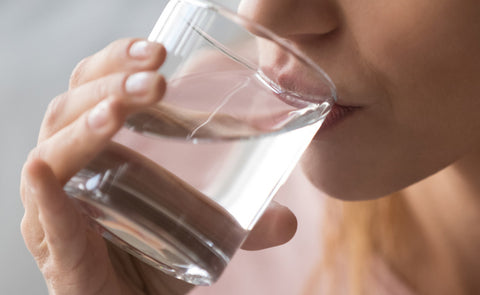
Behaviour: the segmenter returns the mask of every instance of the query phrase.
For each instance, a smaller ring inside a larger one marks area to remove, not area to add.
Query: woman
[[[358,1],[334,0],[243,0],[239,9],[241,13],[269,27],[308,54],[324,68],[337,86],[339,99],[334,111],[306,153],[302,166],[312,183],[330,196],[344,200],[361,200],[383,198],[375,201],[347,203],[332,200],[328,212],[341,208],[327,227],[337,235],[325,234],[338,255],[325,255],[323,278],[312,278],[312,282],[329,279],[338,295],[344,288],[337,288],[345,275],[350,280],[346,292],[369,292],[371,280],[362,275],[381,264],[409,289],[418,294],[479,294],[480,260],[476,257],[480,244],[480,234],[474,225],[480,223],[480,133],[480,118],[477,114],[480,70],[480,2],[474,0]],[[131,39],[115,42],[100,52],[82,61],[73,72],[69,90],[52,101],[41,128],[38,145],[29,156],[22,174],[21,192],[26,212],[21,228],[27,245],[37,261],[52,294],[185,294],[191,286],[169,279],[125,254],[108,248],[104,241],[89,228],[62,191],[64,183],[98,153],[121,126],[125,116],[155,103],[164,91],[166,82],[154,71],[162,64],[165,53],[160,45]],[[286,242],[294,232],[294,217],[284,207],[272,206],[243,247],[256,250]],[[289,227],[271,221],[279,218]],[[317,285],[313,282],[310,293],[317,292]]]

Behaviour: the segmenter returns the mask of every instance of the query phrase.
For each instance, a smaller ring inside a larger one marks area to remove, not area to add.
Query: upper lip
[[[325,83],[325,80],[320,83],[312,80],[302,79],[301,75],[295,75],[294,72],[289,71],[278,74],[274,77],[275,81],[267,75],[266,78],[271,80],[267,82],[274,84],[269,86],[273,88],[278,87],[282,89],[273,89],[279,92],[283,91],[287,93],[291,92],[293,93],[303,100],[314,102],[321,102],[331,100],[330,103],[338,107],[355,109],[363,106],[361,105],[345,101],[333,84]]]
[[[262,70],[270,71],[276,83],[286,89],[294,89],[301,93],[322,98],[326,96],[335,96],[335,101],[331,104],[349,108],[360,108],[370,104],[368,100],[362,99],[360,101],[351,98],[357,98],[357,91],[351,92],[346,88],[350,86],[344,84],[339,81],[334,82],[327,68],[324,72],[319,60],[312,59],[309,60],[323,71],[320,78],[303,79],[302,75],[308,76],[309,69],[305,70],[308,66],[298,62],[294,59],[290,59],[286,56],[280,53],[274,54],[274,57],[270,59],[264,65],[260,64]],[[318,47],[314,48],[304,42],[304,37],[300,40],[296,40],[289,38],[286,41],[308,57],[311,57],[318,53]],[[306,36],[310,41],[315,36]],[[337,72],[337,78],[342,77]]]
[[[291,56],[280,51],[273,53],[269,56],[260,60],[260,70],[272,81],[274,85],[278,85],[282,90],[290,91],[299,94],[298,97],[302,99],[317,102],[329,101],[333,105],[344,107],[358,108],[363,106],[359,103],[347,98],[352,95],[347,93],[342,93],[341,89],[337,89],[335,84],[329,76],[328,72],[324,72],[317,64],[316,61],[307,58],[301,62],[297,57]],[[314,56],[313,54],[309,55],[310,47],[287,40],[296,48],[301,52],[305,52],[307,56]]]
[[[300,99],[315,102],[322,102],[330,99],[332,104],[336,98],[336,91],[334,85],[324,78],[314,80],[310,77],[306,78],[305,72],[297,71],[290,71],[286,72],[281,70],[277,71],[267,69],[263,69],[260,72],[260,76],[261,80],[274,90],[276,93],[297,97]]]

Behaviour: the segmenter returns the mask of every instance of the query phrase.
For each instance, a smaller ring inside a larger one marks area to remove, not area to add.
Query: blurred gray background
[[[0,0],[0,130],[1,138],[0,153],[1,157],[0,184],[1,193],[0,200],[0,294],[47,294],[43,280],[24,244],[19,229],[23,211],[19,195],[20,172],[24,161],[30,149],[34,147],[39,128],[45,109],[52,98],[66,90],[70,73],[78,61],[100,49],[110,42],[118,38],[131,36],[142,37],[149,33],[167,0],[84,0],[80,1],[66,0]]]

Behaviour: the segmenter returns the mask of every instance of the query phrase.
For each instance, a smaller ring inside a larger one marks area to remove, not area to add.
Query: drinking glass
[[[66,184],[65,190],[86,214],[98,224],[104,237],[140,259],[173,276],[196,285],[208,285],[216,281],[272,199],[275,193],[294,167],[321,125],[335,99],[335,87],[322,69],[287,41],[278,37],[269,30],[215,3],[197,0],[170,0],[149,37],[150,41],[162,43],[167,51],[167,60],[159,70],[167,79],[167,92],[159,103],[147,110],[129,117],[124,127],[101,153]]]

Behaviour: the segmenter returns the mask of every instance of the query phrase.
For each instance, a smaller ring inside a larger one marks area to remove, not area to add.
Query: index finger
[[[130,73],[141,71],[150,71],[158,69],[166,58],[166,50],[161,44],[147,41],[142,39],[129,38],[127,39],[121,39],[113,42],[103,49],[93,55],[82,60],[74,69],[70,78],[70,89],[76,88],[86,83],[111,74],[119,72]]]

